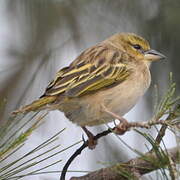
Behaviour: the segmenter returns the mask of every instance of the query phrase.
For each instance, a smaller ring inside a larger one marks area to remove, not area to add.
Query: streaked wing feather
[[[62,76],[64,73],[65,72],[69,69],[69,67],[65,67],[63,68],[59,71],[56,73],[55,79],[51,82],[49,84],[46,89],[46,91],[55,85],[57,81],[58,82],[61,78],[62,80]]]
[[[76,97],[84,95],[89,93],[93,91],[96,91],[100,89],[109,87],[111,85],[119,83],[125,80],[129,74],[129,72],[124,69],[124,65],[122,63],[122,67],[117,67],[112,65],[107,68],[108,67],[104,67],[104,71],[100,74],[98,75],[94,74],[94,76],[88,76],[79,81],[78,80],[70,86],[68,87],[66,91],[66,95],[69,97]],[[119,69],[121,70],[118,70]]]
[[[45,95],[59,95],[63,93],[69,97],[78,97],[103,88],[107,88],[112,85],[114,85],[123,81],[129,76],[130,72],[126,65],[121,62],[121,53],[114,50],[110,52],[109,49],[104,49],[100,47],[99,51],[97,46],[90,51],[89,49],[83,53],[68,67],[64,68],[58,72],[54,81],[50,83],[50,84],[46,90]],[[115,60],[111,57],[118,58]],[[90,55],[87,54],[90,53]]]

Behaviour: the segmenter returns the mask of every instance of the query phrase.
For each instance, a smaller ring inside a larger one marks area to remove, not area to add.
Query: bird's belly
[[[81,126],[92,126],[101,124],[109,122],[113,120],[114,120],[114,118],[105,112],[102,105],[104,105],[107,109],[120,116],[122,116],[128,112],[136,103],[138,100],[145,92],[149,86],[150,82],[150,77],[147,83],[143,82],[145,81],[143,77],[139,77],[138,81],[134,81],[134,79],[129,78],[129,79],[121,83],[120,84],[102,91],[97,92],[93,94],[84,96],[80,98],[72,98],[72,100],[68,101],[68,104],[66,104],[67,110],[63,110],[67,118],[73,122]]]

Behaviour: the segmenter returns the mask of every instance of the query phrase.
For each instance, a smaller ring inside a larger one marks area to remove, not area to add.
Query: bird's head
[[[158,60],[166,58],[165,57],[165,56],[159,52],[155,50],[151,49],[149,44],[148,41],[141,37],[135,34],[131,33],[118,33],[120,34],[116,34],[109,39],[112,44],[113,44],[121,50],[124,51],[133,57],[135,57],[135,59],[140,60],[148,61],[149,62]]]

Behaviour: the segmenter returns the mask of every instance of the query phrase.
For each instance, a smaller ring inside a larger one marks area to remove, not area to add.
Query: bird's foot
[[[122,135],[129,130],[129,124],[126,119],[122,118],[126,121],[121,122],[117,125],[116,126],[114,130],[114,133],[120,135]]]
[[[95,149],[95,148],[97,144],[97,140],[94,140],[94,136],[93,135],[91,139],[89,136],[88,141],[88,148],[92,150]]]
[[[93,150],[93,148],[94,150],[97,144],[97,140],[94,139],[94,135],[85,127],[82,127],[82,128],[86,134],[88,138],[88,145],[89,149]]]
[[[127,131],[128,131],[130,127],[130,123],[128,123],[128,121],[124,118],[110,111],[103,105],[102,106],[103,110],[110,115],[115,119],[117,119],[121,122],[117,125],[116,126],[114,130],[114,134],[115,133],[119,135],[122,135],[123,134]]]

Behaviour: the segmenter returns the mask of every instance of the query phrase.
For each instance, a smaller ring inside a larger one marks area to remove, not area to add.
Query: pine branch
[[[159,157],[157,156],[155,152],[149,152],[145,154],[143,158],[141,157],[136,158],[129,161],[125,163],[119,163],[110,167],[104,168],[101,169],[90,173],[84,176],[78,177],[73,177],[69,180],[110,180],[108,179],[115,180],[119,180],[119,179],[123,180],[127,180],[129,178],[125,177],[124,172],[131,174],[133,179],[135,179],[134,174],[138,172],[138,174],[143,175],[151,172],[158,169],[163,168],[169,164],[169,162],[168,160],[164,160],[164,163],[154,163],[158,161],[159,161]],[[168,154],[173,162],[177,164],[178,163],[180,163],[180,159],[179,148],[177,147],[170,149],[167,150]],[[166,153],[166,150],[163,152]],[[150,159],[150,161],[147,160]]]
[[[93,137],[95,138],[92,138],[96,141],[101,138],[113,132],[119,135],[123,135],[124,134],[128,131],[137,128],[144,128],[148,129],[155,125],[162,125],[162,127],[166,127],[169,125],[171,125],[169,121],[172,119],[178,117],[174,115],[172,117],[171,113],[165,120],[156,120],[158,119],[151,120],[147,122],[128,122],[123,118],[105,109],[106,112],[113,116],[117,119],[121,121],[118,125],[111,129],[110,128],[107,130],[100,133]],[[66,173],[70,165],[75,158],[79,155],[80,155],[83,150],[88,147],[88,139],[86,142],[85,140],[81,147],[76,150],[74,154],[70,156],[70,157],[63,168],[61,175],[60,180],[65,180]],[[152,145],[157,146],[157,149],[161,140],[162,140],[159,134],[158,135],[156,139],[156,143],[155,141]],[[174,108],[174,112],[176,112],[177,108]],[[177,124],[176,123],[173,125],[176,125],[180,123],[178,121]],[[165,131],[166,129],[166,128],[162,130]],[[162,137],[165,135],[163,133]],[[150,152],[151,152],[154,150],[152,149]],[[166,132],[162,132],[164,133]]]

